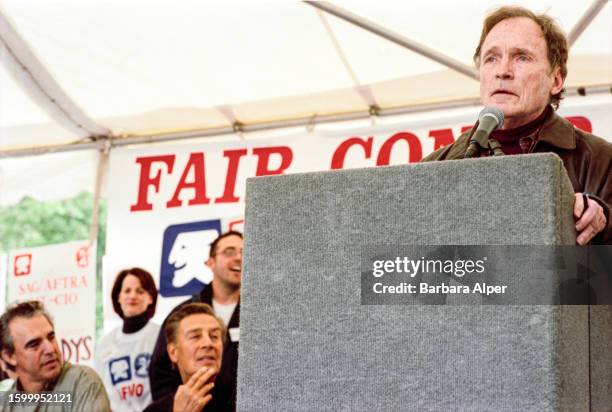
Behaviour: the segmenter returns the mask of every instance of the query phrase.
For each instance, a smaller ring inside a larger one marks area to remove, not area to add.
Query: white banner
[[[245,198],[245,182],[248,177],[335,169],[395,165],[417,162],[435,149],[451,143],[475,122],[480,108],[474,107],[408,116],[392,124],[374,125],[353,130],[301,132],[293,135],[267,139],[210,143],[205,141],[112,149],[110,162],[107,242],[104,268],[105,330],[117,324],[118,318],[113,312],[110,300],[110,288],[117,273],[124,268],[139,266],[151,272],[161,288],[156,319],[161,322],[172,307],[201,289],[211,278],[203,264],[208,256],[208,245],[219,232],[234,228],[241,229]],[[578,126],[599,135],[612,137],[612,122],[609,115],[612,108],[612,98],[605,96],[603,100],[578,98],[564,102],[560,114],[569,118]]]
[[[9,255],[8,302],[32,300],[40,300],[53,318],[57,339],[65,361],[93,366],[94,357],[96,282],[96,249],[95,244],[90,247],[87,241],[76,241],[65,243],[10,251]]]

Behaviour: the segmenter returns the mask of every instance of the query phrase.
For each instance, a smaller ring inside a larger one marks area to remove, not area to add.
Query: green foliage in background
[[[0,252],[6,253],[13,249],[27,247],[33,247],[79,240],[88,240],[93,206],[93,195],[87,192],[83,192],[74,198],[59,201],[41,202],[28,197],[21,200],[18,204],[9,206],[0,206]],[[105,249],[106,233],[106,201],[101,198],[99,208],[96,277],[96,336],[101,332],[103,319],[102,306],[102,271],[101,267],[102,257]]]

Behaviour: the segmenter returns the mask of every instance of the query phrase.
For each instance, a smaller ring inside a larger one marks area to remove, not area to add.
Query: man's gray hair
[[[9,306],[0,318],[0,352],[5,351],[11,354],[13,354],[15,350],[13,338],[10,333],[9,325],[12,320],[19,317],[30,318],[40,315],[44,316],[53,328],[53,322],[51,317],[44,307],[42,303],[38,301],[26,301],[24,302],[18,302]]]
[[[217,316],[214,310],[210,305],[199,302],[195,303],[189,303],[182,306],[170,315],[165,322],[165,331],[167,343],[176,343],[177,333],[180,322],[185,318],[192,315],[201,314],[211,315],[219,324],[224,345],[226,342],[226,328],[222,319]]]

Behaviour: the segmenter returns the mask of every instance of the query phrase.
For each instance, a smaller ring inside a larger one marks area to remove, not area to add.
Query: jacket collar
[[[574,132],[574,127],[570,122],[553,111],[551,115],[546,119],[542,127],[538,136],[538,141],[543,142],[561,149],[572,150],[576,148],[576,138]]]
[[[212,282],[211,282],[202,289],[200,293],[200,301],[208,304],[212,306],[213,295]],[[228,337],[229,335],[229,328],[239,327],[240,317],[240,297],[239,299],[233,313],[227,326],[228,330]]]
[[[212,282],[208,284],[201,290],[200,295],[201,302],[206,303],[210,305],[212,305],[213,291],[212,286]]]

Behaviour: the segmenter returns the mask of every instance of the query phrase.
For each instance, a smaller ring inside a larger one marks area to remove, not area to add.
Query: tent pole
[[[4,157],[22,157],[49,153],[96,149],[101,150],[105,144],[115,147],[151,143],[156,143],[180,140],[211,137],[218,137],[232,135],[236,136],[237,131],[234,126],[216,128],[141,136],[123,137],[115,137],[108,139],[103,139],[93,142],[78,142],[62,145],[28,148],[0,151],[0,159]],[[375,115],[382,117],[396,116],[438,110],[479,106],[480,102],[478,97],[464,99],[442,103],[378,110]],[[312,126],[314,116],[311,116],[289,120],[278,121],[256,124],[248,124],[240,125],[240,131],[244,133],[265,131],[293,127],[307,127]],[[316,123],[321,124],[370,119],[372,115],[371,110],[336,115],[316,116]],[[590,87],[574,87],[566,89],[565,96],[588,96],[612,93],[612,84]]]
[[[594,19],[601,10],[609,0],[594,0],[590,7],[587,9],[583,15],[568,34],[568,39],[570,48],[575,42],[578,38]]]
[[[473,79],[478,79],[476,69],[444,54],[390,30],[385,27],[325,1],[314,1],[306,0],[305,3],[316,8],[324,11],[357,26],[362,28],[401,46],[424,56],[434,61],[452,69]]]
[[[110,150],[110,143],[108,140],[107,143],[99,153],[98,165],[97,169],[92,213],[90,227],[90,234],[89,236],[90,246],[97,241],[98,234],[99,212],[99,208],[102,186],[107,169]]]
[[[99,125],[82,110],[64,91],[59,84],[46,69],[29,45],[18,32],[0,7],[0,52],[4,57],[2,61],[10,74],[21,88],[28,95],[53,119],[80,137],[85,138],[92,136],[110,135],[110,130]]]
[[[317,10],[317,13],[335,49],[337,54],[353,82],[356,91],[368,106],[372,110],[378,110],[379,106],[376,101],[373,93],[369,85],[362,85],[347,58],[337,38],[325,16],[325,13],[321,10]]]

